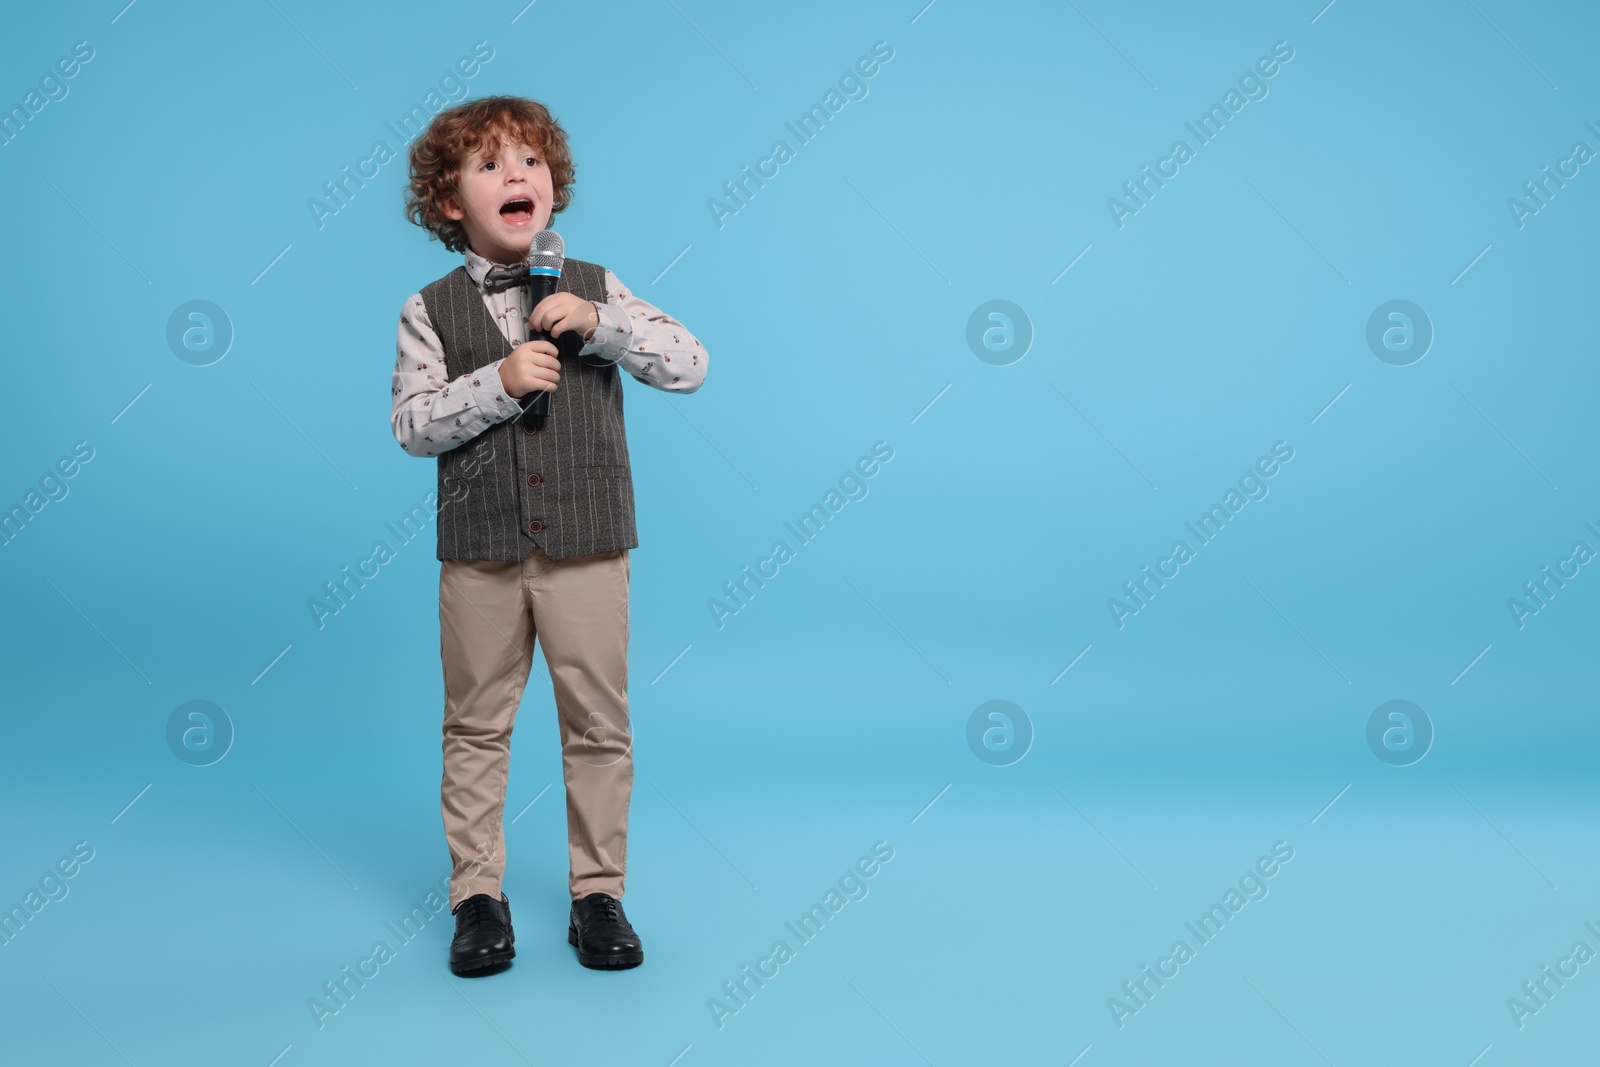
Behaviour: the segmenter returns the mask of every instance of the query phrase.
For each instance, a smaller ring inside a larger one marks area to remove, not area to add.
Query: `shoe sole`
[[[635,953],[598,955],[586,954],[580,951],[577,959],[581,965],[591,969],[627,969],[641,965],[643,961],[643,950]],[[575,932],[569,928],[568,940],[570,945],[577,947],[577,937]]]
[[[515,950],[511,949],[504,953],[491,956],[463,964],[450,964],[450,968],[453,974],[460,976],[506,963],[515,957]]]

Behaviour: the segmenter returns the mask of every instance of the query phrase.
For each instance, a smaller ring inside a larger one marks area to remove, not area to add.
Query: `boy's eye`
[[[497,166],[498,162],[494,160],[489,160],[482,163],[481,169]],[[524,158],[526,162],[534,165],[538,165],[538,157],[531,155]]]

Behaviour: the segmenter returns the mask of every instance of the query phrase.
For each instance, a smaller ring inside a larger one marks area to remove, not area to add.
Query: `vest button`
[[[538,486],[542,483],[542,479],[541,475],[537,473],[527,475],[527,484],[530,486]]]
[[[538,427],[531,423],[524,423],[523,432],[527,435],[531,435],[538,432]]]
[[[532,520],[529,524],[529,530],[533,533],[539,533],[543,528],[543,523],[538,520]]]

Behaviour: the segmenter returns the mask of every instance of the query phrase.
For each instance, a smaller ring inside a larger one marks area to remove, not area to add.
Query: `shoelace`
[[[488,897],[473,897],[458,911],[458,915],[466,911],[466,918],[477,924],[488,923],[502,924],[502,918],[499,909],[494,906],[494,902]]]
[[[605,897],[593,904],[594,912],[591,918],[615,924],[624,928],[631,928],[621,916],[620,905],[615,898]]]

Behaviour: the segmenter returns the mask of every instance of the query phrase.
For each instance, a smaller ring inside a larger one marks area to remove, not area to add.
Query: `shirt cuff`
[[[579,354],[587,362],[594,364],[605,364],[616,363],[628,350],[633,338],[632,323],[625,309],[608,303],[595,303],[600,320],[595,329],[592,339],[584,345]]]
[[[521,402],[506,393],[499,371],[504,359],[486,365],[475,372],[467,384],[468,390],[479,410],[496,422],[503,421],[520,413],[523,409]]]

